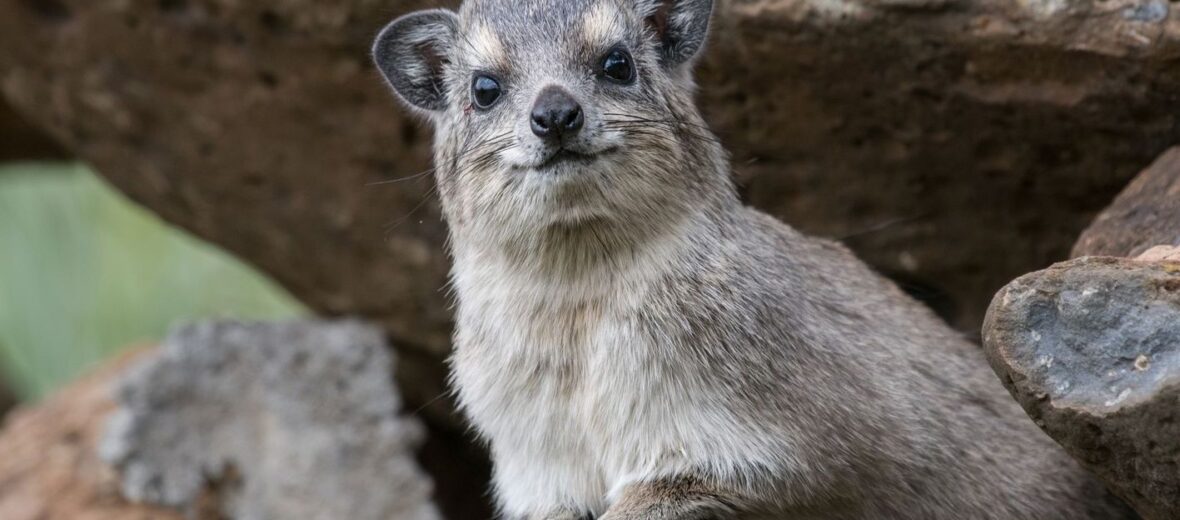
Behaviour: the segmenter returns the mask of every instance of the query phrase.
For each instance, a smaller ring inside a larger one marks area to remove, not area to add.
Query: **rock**
[[[131,364],[143,358],[144,354],[139,352],[116,360],[33,407],[14,411],[7,419],[0,434],[0,518],[7,520],[182,520],[182,515],[160,508],[130,503],[120,496],[117,475],[99,460],[95,449],[103,426],[115,408],[110,390],[113,381]]]
[[[167,339],[160,354],[128,373],[119,390],[120,407],[101,445],[102,458],[119,470],[123,494],[135,501],[180,509],[190,513],[247,520],[276,518],[309,519],[435,520],[441,517],[430,499],[431,482],[412,457],[423,440],[424,429],[416,420],[398,416],[402,403],[391,381],[392,360],[380,331],[354,322],[326,323],[242,324],[211,322],[180,328]]]
[[[429,484],[404,481],[418,475],[406,450],[418,428],[405,419],[390,419],[390,407],[398,403],[386,371],[389,359],[373,330],[351,324],[271,326],[220,325],[179,331],[166,351],[139,351],[116,360],[37,405],[13,412],[0,432],[0,518],[6,520],[180,520],[186,517],[170,509],[126,501],[121,490],[129,484],[143,497],[155,488],[180,493],[193,478],[193,464],[207,463],[217,454],[227,455],[221,471],[199,476],[195,516],[196,520],[224,519],[224,508],[257,507],[258,484],[250,476],[267,477],[260,493],[272,498],[299,489],[310,491],[296,498],[305,507],[298,515],[275,518],[313,518],[327,507],[342,507],[362,514],[332,518],[367,518],[359,509],[378,504],[403,504],[409,512],[382,518],[437,518],[431,510],[417,511]],[[452,518],[489,518],[476,493],[467,494],[441,489],[439,495],[468,502],[451,506]],[[160,487],[120,475],[97,456],[100,437],[108,455],[140,473],[158,471]],[[200,354],[176,345],[187,344],[201,335],[242,340],[239,350],[226,350],[227,342]],[[121,378],[125,396],[135,404],[120,413],[112,391]],[[236,376],[240,387],[184,388],[185,382],[223,383]],[[320,388],[313,379],[275,380],[276,371],[291,367],[291,376],[319,376]],[[202,440],[218,435],[232,436],[218,441],[205,456],[197,452]],[[268,442],[246,456],[228,459],[245,446],[252,440]],[[267,342],[253,342],[268,329],[277,333]],[[289,391],[314,393],[301,403]],[[103,438],[105,427],[118,415],[117,426]],[[276,355],[270,362],[259,363],[263,350]],[[223,378],[211,374],[218,361],[231,362],[220,366]],[[335,491],[326,503],[307,504]],[[423,457],[454,461],[430,452]],[[342,423],[317,424],[324,419],[340,419]],[[287,428],[297,423],[307,428],[299,432]],[[218,399],[223,399],[221,410],[210,407]],[[193,369],[191,374],[177,373],[176,368]],[[160,388],[144,388],[138,385],[151,382]],[[355,428],[349,435],[339,435],[344,428]],[[243,421],[252,414],[253,429]],[[256,368],[253,379],[248,380],[250,367]],[[355,374],[343,379],[337,371]],[[158,436],[176,434],[171,441]],[[265,460],[270,466],[251,466]],[[246,406],[257,406],[255,415]],[[301,471],[331,471],[318,474]],[[309,490],[309,482],[320,486]]]
[[[1090,256],[1108,256],[1131,257],[1138,256],[1152,246],[1161,245],[1180,246],[1180,146],[1169,150],[1137,177],[1091,225],[1079,239],[1073,250],[1073,257]]]
[[[1148,520],[1180,519],[1180,262],[1090,257],[1058,264],[1048,269],[1019,278],[999,292],[991,306],[984,327],[985,350],[993,368],[1033,420]]]
[[[994,368],[1035,421],[1148,519],[1180,518],[1180,404],[1180,246],[1180,147],[1169,149],[1131,183],[1080,237],[1073,250],[1074,260],[1014,281],[995,297],[984,327],[985,349]]]

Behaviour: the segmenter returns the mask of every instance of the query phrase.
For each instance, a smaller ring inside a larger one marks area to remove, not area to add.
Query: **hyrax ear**
[[[662,51],[661,61],[664,65],[671,68],[690,62],[698,55],[708,38],[709,24],[714,4],[713,0],[643,0],[647,5],[646,18],[648,26],[656,35]]]
[[[448,61],[458,29],[458,17],[451,11],[435,9],[416,12],[398,18],[385,27],[378,36],[373,47],[373,57],[379,69],[398,96],[409,105],[428,111],[442,111],[446,105],[446,92],[444,80],[444,67]]]

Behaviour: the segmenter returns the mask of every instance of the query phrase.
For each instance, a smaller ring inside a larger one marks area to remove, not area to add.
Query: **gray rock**
[[[413,453],[423,440],[424,430],[417,421],[397,416],[402,401],[392,384],[392,360],[380,330],[353,322],[297,322],[276,324],[205,323],[178,328],[166,342],[160,354],[127,373],[118,392],[121,408],[112,418],[100,449],[103,458],[120,470],[123,493],[132,500],[184,509],[191,514],[212,507],[220,514],[237,519],[377,519],[434,520],[440,517],[430,499],[432,484],[413,459]]]
[[[984,325],[985,350],[994,369],[1029,415],[1048,433],[1147,519],[1180,519],[1180,262],[1151,262],[1111,258],[1085,258],[1066,262],[1016,280],[997,294]]]
[[[1161,245],[1180,246],[1180,147],[1174,147],[1159,157],[1152,165],[1137,176],[1106,209],[1101,212],[1078,240],[1072,252],[1072,257],[1093,256],[1137,256],[1152,247]]]

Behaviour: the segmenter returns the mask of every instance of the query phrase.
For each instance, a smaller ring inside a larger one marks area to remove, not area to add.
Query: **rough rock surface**
[[[276,324],[209,323],[181,327],[167,339],[160,354],[127,374],[119,390],[120,407],[101,446],[102,457],[120,470],[123,494],[134,501],[172,507],[195,513],[210,509],[230,518],[246,520],[275,518],[385,520],[434,520],[441,517],[430,500],[431,483],[412,458],[425,433],[418,421],[397,416],[402,404],[390,377],[392,361],[380,330],[355,323],[300,322]],[[216,489],[216,498],[209,499],[209,489]]]
[[[1073,251],[1073,257],[1090,256],[1106,256],[1135,257],[1151,247],[1159,245],[1180,246],[1180,147],[1175,147],[1164,154],[1134,180],[1094,222],[1080,238]]]
[[[0,519],[9,520],[182,520],[182,515],[160,508],[130,503],[120,496],[117,475],[98,458],[95,448],[106,420],[115,409],[111,387],[115,378],[133,362],[143,358],[143,354],[132,354],[116,360],[59,392],[35,407],[14,411],[0,430]]]
[[[1179,18],[1164,0],[838,0],[721,0],[713,43],[700,74],[703,110],[733,151],[747,199],[810,232],[843,238],[875,266],[938,301],[964,330],[975,330],[990,295],[1013,277],[1066,256],[1075,236],[1132,176],[1180,136]],[[357,314],[380,321],[394,336],[407,366],[428,365],[437,373],[452,325],[445,294],[444,232],[428,176],[382,185],[427,169],[429,133],[398,107],[367,60],[368,45],[378,28],[396,15],[432,2],[413,0],[258,0],[0,0],[0,90],[18,111],[93,165],[131,196],[172,221],[262,267],[314,308],[327,314]],[[426,403],[442,390],[436,378],[406,394],[411,403]],[[437,419],[448,412],[442,404],[426,411]]]
[[[1152,261],[1093,257],[1066,262],[1016,280],[998,293],[989,311],[984,330],[985,349],[992,365],[1012,394],[1040,426],[1149,520],[1180,519],[1180,261]],[[1164,252],[1164,258],[1177,252]]]

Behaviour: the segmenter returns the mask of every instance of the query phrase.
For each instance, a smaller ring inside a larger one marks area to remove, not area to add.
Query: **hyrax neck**
[[[619,223],[606,220],[588,222],[578,226],[556,226],[543,230],[534,240],[504,244],[487,241],[480,243],[455,243],[455,262],[453,279],[461,301],[490,289],[514,292],[524,297],[558,301],[574,301],[586,298],[596,298],[663,275],[677,265],[677,258],[685,256],[693,248],[708,243],[715,227],[715,212],[695,211],[661,222]]]

